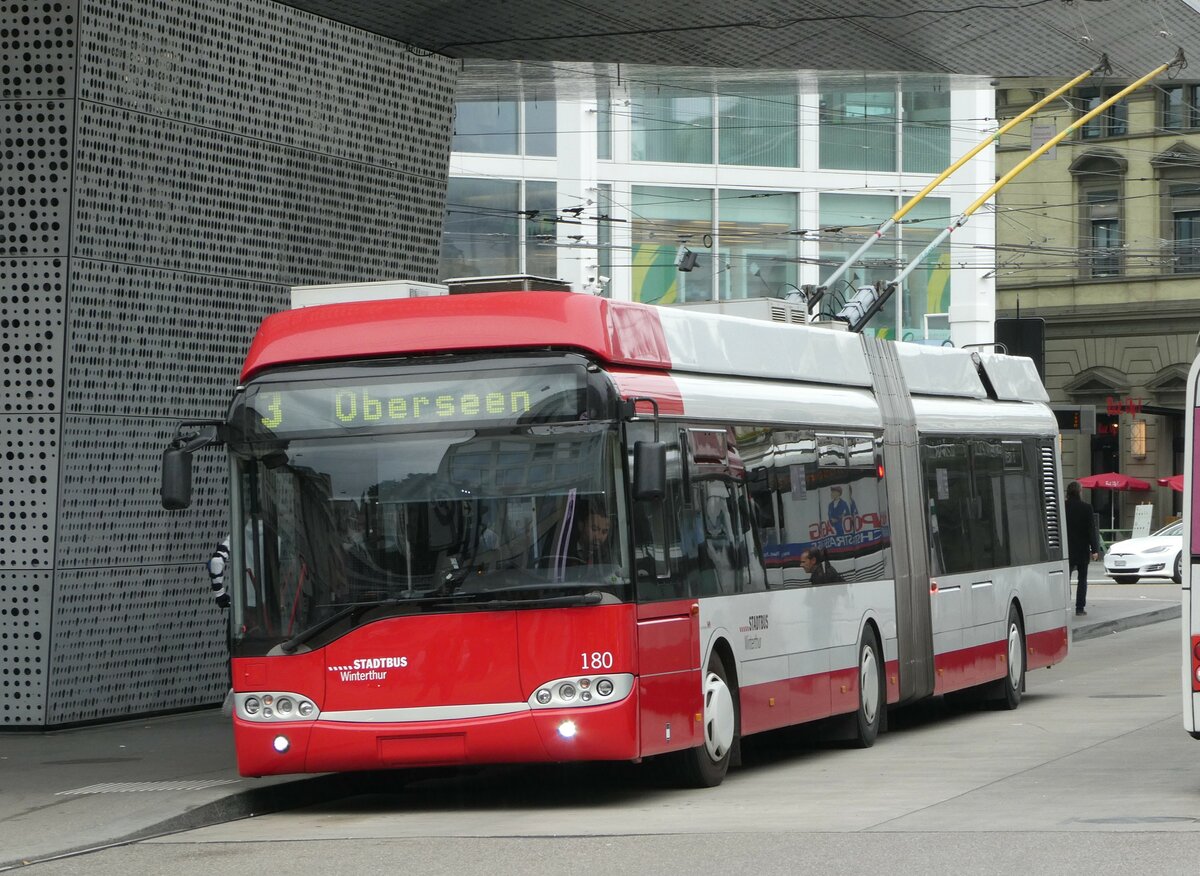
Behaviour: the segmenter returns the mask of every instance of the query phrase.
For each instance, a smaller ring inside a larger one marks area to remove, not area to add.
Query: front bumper
[[[459,720],[394,723],[362,723],[324,720],[259,723],[233,717],[239,773],[246,776],[355,771],[411,767],[501,763],[522,763],[636,759],[639,755],[637,690],[621,701],[605,706],[571,709],[531,710],[513,714]]]

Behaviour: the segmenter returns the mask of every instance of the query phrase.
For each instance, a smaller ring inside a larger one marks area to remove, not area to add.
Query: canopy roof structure
[[[748,69],[853,70],[888,72],[920,72],[993,77],[1071,76],[1094,65],[1107,52],[1117,76],[1135,77],[1172,58],[1177,48],[1200,45],[1200,0],[836,0],[654,0],[406,0],[286,0],[288,5],[399,41],[419,53],[430,52],[461,59],[576,61]]]

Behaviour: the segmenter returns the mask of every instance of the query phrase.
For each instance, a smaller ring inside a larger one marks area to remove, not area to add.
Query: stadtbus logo
[[[334,666],[329,666],[328,671],[337,673],[342,681],[350,682],[357,681],[377,681],[386,679],[388,674],[387,670],[407,668],[408,662],[408,656],[389,656],[387,657],[359,658],[346,665]]]

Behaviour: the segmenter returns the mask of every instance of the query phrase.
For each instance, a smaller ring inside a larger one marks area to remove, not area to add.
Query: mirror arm
[[[652,419],[654,427],[654,441],[659,442],[659,406],[657,401],[650,397],[630,397],[621,403],[621,416],[627,421],[636,421],[640,419],[636,409],[638,403],[643,402],[648,403],[653,409]]]
[[[169,445],[169,449],[191,453],[204,447],[212,445],[220,446],[227,443],[229,430],[224,421],[220,420],[185,421],[178,425],[174,438]]]

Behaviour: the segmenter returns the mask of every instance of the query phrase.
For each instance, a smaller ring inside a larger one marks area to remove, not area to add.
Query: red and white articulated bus
[[[1054,417],[1031,362],[1007,356],[886,342],[846,332],[553,292],[501,292],[307,307],[270,316],[259,329],[220,438],[230,450],[232,491],[232,643],[235,737],[240,772],[249,776],[457,764],[673,758],[686,785],[711,786],[721,782],[743,736],[841,714],[856,744],[870,746],[886,721],[887,706],[970,688],[1013,709],[1020,703],[1026,669],[1053,665],[1067,654],[1069,589],[1062,545],[1061,479]],[[164,505],[186,507],[191,452],[214,436],[184,427],[164,459]]]

